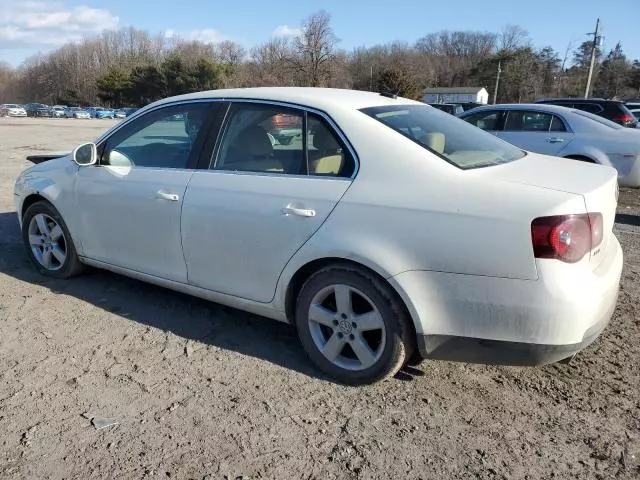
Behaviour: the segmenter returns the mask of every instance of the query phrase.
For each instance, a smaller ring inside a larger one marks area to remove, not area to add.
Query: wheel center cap
[[[339,324],[339,328],[342,333],[347,334],[351,334],[351,333],[353,329],[351,322],[350,322],[346,320],[341,320]]]

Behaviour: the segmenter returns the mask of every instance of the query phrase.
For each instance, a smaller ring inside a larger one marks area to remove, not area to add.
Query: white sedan
[[[529,151],[611,166],[617,169],[620,185],[635,187],[640,187],[640,132],[635,129],[630,129],[596,115],[580,110],[560,106],[543,104],[500,104],[476,108],[459,115],[460,118],[513,144]]]
[[[13,104],[4,104],[0,106],[0,116],[17,117],[26,117],[27,115],[26,110],[21,105]]]
[[[617,201],[617,174],[613,168],[527,153],[453,116],[412,100],[362,91],[296,88],[261,88],[203,92],[165,99],[147,106],[116,125],[94,142],[77,147],[71,154],[39,163],[22,173],[15,184],[15,203],[28,256],[41,273],[60,279],[79,274],[87,264],[296,325],[302,344],[314,363],[333,378],[349,384],[371,383],[395,374],[407,362],[428,358],[517,365],[536,365],[568,358],[591,343],[607,325],[615,307],[622,265],[622,250],[612,231]],[[271,132],[284,117],[301,125],[302,135],[282,145]]]

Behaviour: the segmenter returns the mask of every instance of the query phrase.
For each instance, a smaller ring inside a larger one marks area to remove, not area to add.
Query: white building
[[[449,88],[441,87],[425,89],[422,94],[422,101],[426,103],[466,103],[471,102],[484,104],[488,104],[489,95],[486,89],[481,87],[453,87]]]

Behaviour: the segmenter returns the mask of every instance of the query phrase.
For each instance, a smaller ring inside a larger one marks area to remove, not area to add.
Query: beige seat
[[[316,129],[313,135],[313,145],[316,151],[309,151],[309,175],[338,175],[342,167],[344,160],[344,155],[341,150],[340,146],[331,132],[326,127],[321,127]]]
[[[220,168],[228,170],[264,172],[284,172],[284,166],[282,162],[272,157],[273,151],[273,147],[268,134],[261,126],[253,125],[244,129],[236,138],[224,162]]]
[[[445,144],[445,135],[440,132],[433,132],[424,135],[419,141],[430,149],[440,154],[444,154]]]

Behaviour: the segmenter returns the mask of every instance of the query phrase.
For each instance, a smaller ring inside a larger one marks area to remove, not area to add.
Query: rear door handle
[[[299,208],[288,206],[282,209],[282,213],[287,216],[290,215],[294,215],[302,217],[314,217],[316,214],[315,210],[310,209]]]
[[[559,137],[551,137],[547,139],[548,144],[549,143],[560,143],[564,142],[564,139]]]
[[[156,191],[156,198],[169,201],[175,202],[179,200],[179,195],[162,191],[158,191],[157,193]]]

